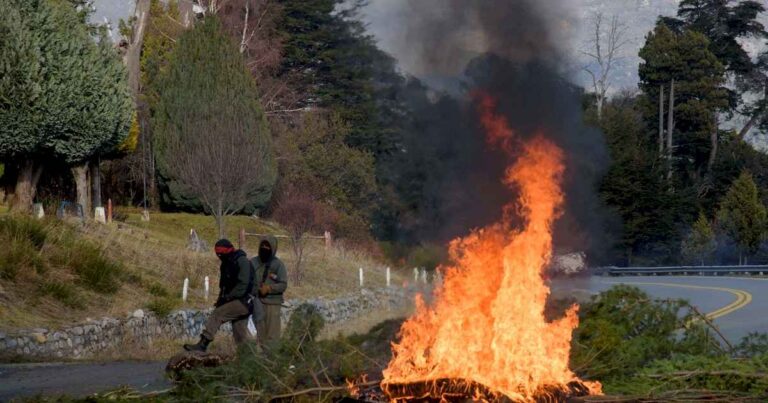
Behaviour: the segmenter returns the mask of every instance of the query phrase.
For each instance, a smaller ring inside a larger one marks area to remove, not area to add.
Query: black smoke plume
[[[552,1],[517,0],[420,0],[403,2],[403,13],[408,49],[401,55],[428,81],[450,82],[460,90],[439,94],[433,93],[417,80],[412,80],[400,94],[411,113],[404,131],[403,152],[393,162],[397,175],[396,186],[403,203],[396,232],[408,242],[432,241],[443,242],[498,220],[503,206],[516,196],[501,183],[504,169],[510,162],[503,153],[496,152],[486,145],[470,95],[473,89],[482,89],[498,99],[498,108],[519,136],[525,137],[542,132],[566,151],[566,209],[555,229],[555,249],[560,252],[586,251],[593,262],[602,260],[610,245],[605,229],[607,215],[597,195],[597,184],[608,161],[604,139],[599,131],[584,124],[582,111],[583,91],[570,83],[561,74],[561,58],[553,41],[553,27],[564,18],[546,7]]]

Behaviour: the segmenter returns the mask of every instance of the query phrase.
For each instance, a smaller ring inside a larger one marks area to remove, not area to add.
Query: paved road
[[[65,395],[80,397],[117,388],[121,386],[129,386],[140,392],[147,392],[161,390],[170,386],[169,382],[164,376],[164,370],[165,362],[114,362],[110,363],[58,364],[22,364],[0,365],[0,402],[7,402],[15,398],[43,395],[50,396]]]
[[[768,332],[768,279],[762,278],[730,277],[704,277],[690,276],[678,277],[656,276],[642,277],[595,277],[563,281],[557,281],[553,286],[553,290],[574,290],[583,292],[596,293],[621,283],[637,286],[656,298],[679,298],[688,300],[701,311],[708,314],[726,337],[734,343],[751,332]]]

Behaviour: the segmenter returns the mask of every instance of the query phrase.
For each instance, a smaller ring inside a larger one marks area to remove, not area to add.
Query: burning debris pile
[[[564,317],[548,323],[543,313],[549,290],[541,276],[552,256],[552,225],[561,213],[564,196],[561,185],[564,170],[563,151],[540,133],[527,140],[517,137],[506,119],[496,113],[496,100],[486,93],[477,91],[474,96],[488,144],[500,149],[515,161],[506,171],[504,184],[519,191],[519,200],[505,206],[502,220],[451,242],[449,250],[453,266],[443,268],[444,282],[435,292],[435,302],[429,306],[417,298],[416,313],[402,325],[399,342],[393,344],[393,357],[383,374],[381,388],[388,399],[399,402],[414,401],[460,401],[468,399],[491,401],[562,401],[570,397],[602,393],[600,383],[580,381],[568,367],[572,331],[578,324],[577,307],[570,308]],[[521,229],[513,225],[520,217],[524,220]]]

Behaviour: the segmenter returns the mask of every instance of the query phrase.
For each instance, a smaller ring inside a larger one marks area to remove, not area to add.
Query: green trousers
[[[264,319],[257,324],[257,337],[260,344],[267,344],[279,340],[281,333],[281,305],[277,304],[278,305],[263,304],[264,312]]]
[[[238,300],[234,300],[215,308],[208,319],[202,334],[207,340],[213,340],[221,325],[227,322],[231,322],[232,326],[234,341],[238,345],[248,340],[249,336],[249,332],[247,327],[248,319],[250,313],[246,305]]]

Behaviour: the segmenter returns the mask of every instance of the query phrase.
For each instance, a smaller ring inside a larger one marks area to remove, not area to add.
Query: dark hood
[[[277,238],[273,235],[266,235],[261,237],[259,241],[260,246],[262,242],[266,241],[270,246],[272,250],[272,257],[276,257],[278,249],[278,242]]]

